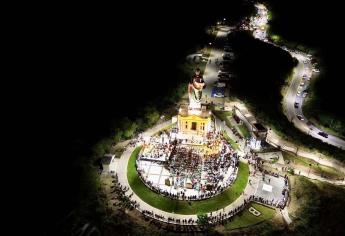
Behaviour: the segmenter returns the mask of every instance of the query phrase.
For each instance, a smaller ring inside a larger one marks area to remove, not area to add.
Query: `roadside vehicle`
[[[302,121],[305,119],[300,115],[297,115],[297,118]]]
[[[322,131],[321,131],[317,133],[319,134],[319,135],[325,138],[328,138],[328,134]]]

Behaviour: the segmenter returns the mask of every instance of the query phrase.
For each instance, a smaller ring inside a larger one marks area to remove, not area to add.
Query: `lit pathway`
[[[302,150],[297,149],[295,145],[283,139],[272,131],[273,130],[269,130],[266,141],[273,146],[281,148],[283,150],[291,152],[296,154],[299,156],[307,158],[312,160],[322,165],[328,166],[336,169],[340,171],[345,174],[345,169],[344,164],[340,162],[337,160],[330,158],[328,158],[322,154],[309,152]],[[319,180],[323,180],[325,179],[320,177]],[[342,181],[342,184],[345,185],[345,181]],[[338,183],[333,182],[336,184]],[[328,179],[327,182],[329,182]]]
[[[216,66],[216,61],[217,59],[219,63],[220,62],[224,59],[222,59],[223,50],[219,49],[215,46],[211,46],[210,56],[207,62],[203,76],[205,83],[206,87],[203,91],[203,101],[209,103],[212,101],[216,103],[224,102],[224,98],[213,98],[211,97],[214,84],[218,79],[218,72],[219,70],[217,64]],[[224,39],[227,35],[227,34],[231,32],[231,28],[228,26],[218,26],[219,29],[217,33],[215,41],[218,42]]]
[[[294,168],[294,171],[295,175],[298,175],[306,177],[310,179],[316,180],[329,183],[336,185],[341,185],[341,186],[345,185],[345,181],[343,180],[332,180],[325,178],[324,178],[319,175],[313,174],[315,173],[310,173],[310,171],[301,170],[297,168]]]
[[[141,211],[146,210],[158,215],[162,215],[166,218],[162,221],[169,222],[166,220],[170,217],[176,220],[179,219],[181,223],[183,219],[184,220],[194,220],[194,225],[196,225],[197,215],[186,215],[167,212],[156,208],[148,204],[139,198],[133,191],[130,186],[128,182],[127,176],[127,172],[128,162],[131,155],[135,148],[136,147],[130,147],[126,149],[117,163],[116,172],[118,176],[119,183],[124,187],[129,187],[130,190],[126,192],[126,195],[134,194],[131,198],[139,203],[139,210]],[[241,195],[233,202],[229,205],[224,208],[217,211],[212,211],[212,216],[226,213],[231,211],[240,206],[244,204],[244,200],[255,193],[259,183],[260,177],[260,173],[255,176],[249,176],[251,183],[247,185],[242,195]],[[151,135],[170,124],[170,122],[164,122],[164,123],[154,127],[144,132],[144,135]],[[249,164],[250,172],[253,172],[253,167]],[[241,158],[241,161],[246,162],[247,161]],[[227,135],[231,136],[234,134],[230,133]],[[169,223],[177,223],[172,221]]]
[[[133,192],[132,200],[138,201],[140,211],[146,210],[165,217],[162,221],[169,222],[166,220],[170,217],[176,220],[168,223],[175,223],[178,218],[181,225],[183,220],[194,220],[194,225],[196,225],[197,215],[184,215],[163,211],[152,206],[141,200],[131,189],[127,177],[127,169],[129,158],[136,147],[128,147],[124,152],[117,163],[116,170],[120,184],[124,187],[128,187],[130,190],[125,193],[130,196]],[[220,101],[220,99],[212,99],[211,94],[213,85],[217,80],[217,76],[218,68],[215,64],[215,60],[217,59],[221,62],[222,55],[222,51],[215,48],[211,49],[211,55],[206,66],[204,74],[204,78],[206,85],[203,100],[212,101]],[[224,208],[217,211],[212,212],[212,216],[227,213],[242,205],[243,205],[245,199],[255,194],[259,184],[260,178],[260,173],[255,176],[248,176],[251,183],[247,185],[242,195],[241,195],[233,202]],[[226,125],[218,119],[216,119],[217,124],[221,126],[221,128],[225,130],[229,137],[238,141],[241,150],[243,150],[244,146]],[[150,136],[171,123],[167,121],[150,129],[143,133],[143,136]],[[307,153],[311,155],[310,158],[322,164],[340,168],[345,174],[344,168],[328,160],[322,159],[323,164],[320,160],[316,160],[318,156]],[[217,34],[216,40],[218,40],[225,36],[230,31],[230,27],[223,27]],[[287,224],[292,222],[288,214],[287,207],[281,212]],[[338,184],[336,181],[330,181],[315,175],[311,176],[309,173],[307,177],[309,177],[328,182]],[[279,137],[275,137],[277,142],[284,142]],[[253,166],[250,166],[250,172],[253,172]],[[301,171],[301,176],[306,174]],[[241,158],[241,161],[246,161]]]
[[[285,207],[282,211],[281,209],[281,213],[282,215],[284,220],[288,225],[292,223],[292,221],[290,217],[289,216],[288,211],[288,207]]]
[[[310,159],[322,165],[334,168],[345,174],[345,165],[337,160],[333,159],[334,158],[329,158],[319,153],[314,153],[299,149],[296,145],[283,139],[272,130],[268,130],[266,141],[271,145],[278,148],[295,154],[302,157]],[[345,185],[345,180],[330,180],[314,174],[307,174],[301,171],[301,175],[309,178],[326,182],[338,185]],[[247,110],[243,104],[234,101],[231,105],[232,106],[242,107],[241,108],[249,117],[253,115]],[[240,144],[242,150],[244,147],[244,143],[240,141],[237,137],[233,135],[231,136],[229,135],[231,139],[237,140]],[[222,129],[225,129],[228,133],[232,131],[218,119],[216,121],[221,123]]]
[[[298,66],[295,68],[290,85],[286,94],[283,101],[286,111],[286,115],[289,120],[293,122],[296,127],[305,133],[324,142],[345,150],[345,141],[335,136],[329,134],[327,138],[320,136],[318,133],[323,131],[312,124],[307,124],[308,120],[303,114],[302,107],[304,100],[303,96],[297,96],[299,86],[302,81],[302,76],[308,72],[312,70],[312,66],[309,60],[301,53],[289,53],[293,56],[298,59]],[[305,82],[305,85],[301,88],[302,91],[306,89],[309,82]],[[299,103],[299,107],[296,109],[294,106],[295,101]],[[298,119],[297,114],[305,119],[303,121]],[[303,62],[306,61],[305,65]]]
[[[252,27],[254,37],[263,41],[274,45],[290,53],[292,57],[294,57],[298,60],[298,64],[295,68],[292,77],[288,90],[285,95],[283,101],[283,106],[286,116],[298,129],[307,134],[326,143],[327,143],[342,149],[345,149],[345,141],[335,136],[329,134],[327,138],[319,135],[318,133],[322,131],[313,124],[309,124],[307,118],[303,114],[302,110],[302,106],[304,101],[303,95],[303,90],[307,89],[309,82],[308,80],[304,81],[305,84],[300,87],[300,83],[303,81],[302,76],[305,75],[310,78],[313,71],[313,67],[311,63],[311,56],[304,53],[296,50],[292,51],[283,46],[268,42],[267,37],[267,32],[266,32],[268,20],[268,10],[264,5],[260,4],[256,4],[257,10],[257,15],[251,18],[250,26]],[[294,107],[295,102],[299,103],[298,109]],[[297,116],[301,116],[304,120],[297,119]],[[298,97],[297,93],[300,89],[301,94]],[[256,32],[261,31],[261,34]]]

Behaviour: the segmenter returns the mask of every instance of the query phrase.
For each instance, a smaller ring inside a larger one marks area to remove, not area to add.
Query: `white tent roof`
[[[264,191],[271,192],[272,192],[272,187],[273,189],[272,185],[263,184],[262,190]]]

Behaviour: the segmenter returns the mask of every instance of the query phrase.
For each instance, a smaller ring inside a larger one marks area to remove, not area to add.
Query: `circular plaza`
[[[262,160],[254,153],[246,151],[236,143],[241,142],[243,147],[243,140],[237,140],[233,132],[213,114],[209,105],[202,102],[202,91],[205,85],[201,71],[197,69],[188,86],[189,103],[181,105],[176,116],[170,121],[164,122],[140,134],[125,151],[117,164],[116,177],[121,187],[121,191],[127,191],[132,205],[145,216],[167,223],[173,224],[194,225],[198,224],[198,215],[206,215],[209,222],[214,223],[232,217],[244,209],[253,201],[275,207],[284,208],[288,195],[287,178],[262,170]]]
[[[199,200],[212,197],[222,192],[230,186],[235,180],[237,175],[239,163],[239,157],[237,153],[224,138],[221,132],[213,130],[200,137],[184,135],[177,133],[175,128],[171,128],[151,137],[142,138],[142,148],[136,161],[136,168],[141,180],[153,191],[170,198],[182,200]]]

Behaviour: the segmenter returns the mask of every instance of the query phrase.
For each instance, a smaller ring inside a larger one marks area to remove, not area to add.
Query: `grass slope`
[[[225,226],[225,228],[227,231],[239,228],[242,228],[257,224],[262,222],[273,218],[275,214],[275,210],[272,208],[264,206],[260,204],[254,203],[252,203],[244,210],[234,217],[232,221],[228,222]],[[250,206],[251,207],[252,207],[259,211],[262,214],[259,216],[255,216],[251,213],[249,211]]]

